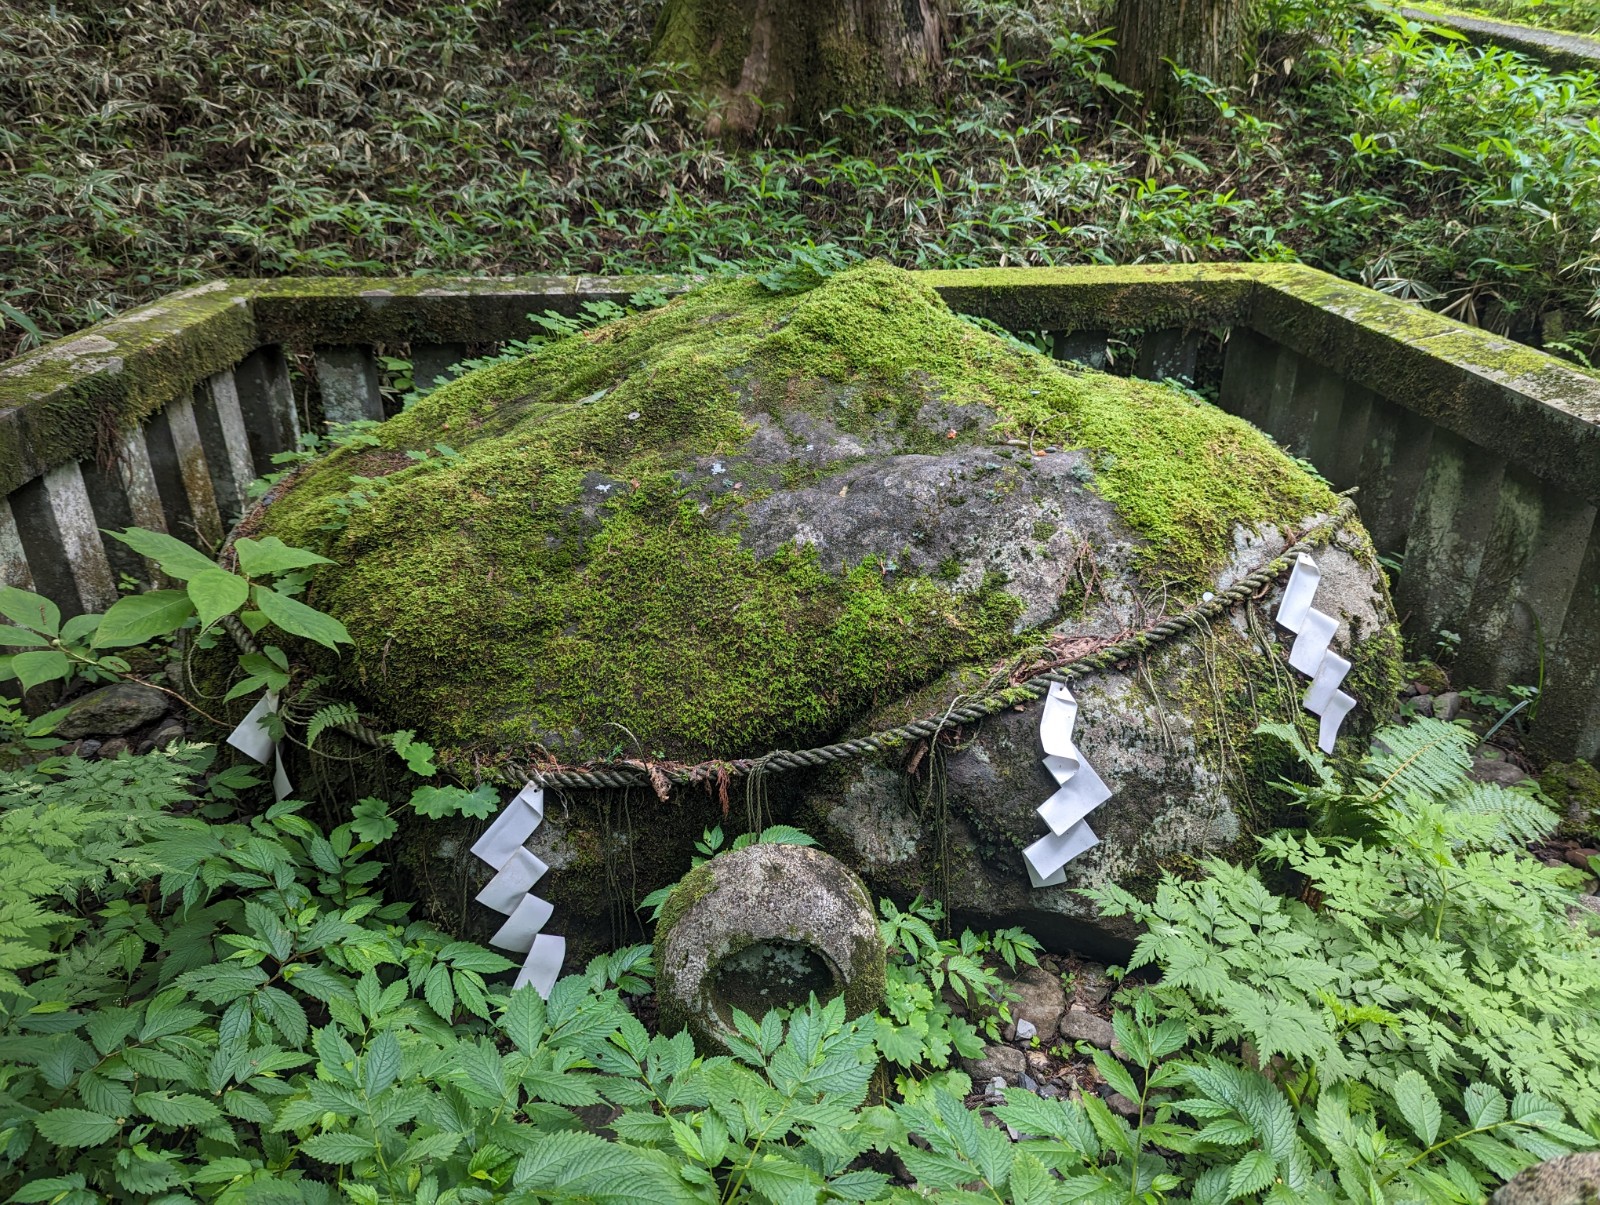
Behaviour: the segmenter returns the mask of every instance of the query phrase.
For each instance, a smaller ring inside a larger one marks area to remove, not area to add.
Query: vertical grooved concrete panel
[[[1542,655],[1548,669],[1549,655],[1561,637],[1581,563],[1594,523],[1596,508],[1515,468],[1508,468],[1500,487],[1497,508],[1462,627],[1464,639],[1458,662],[1458,677],[1474,685],[1497,689],[1512,683],[1536,684]]]
[[[216,501],[227,527],[238,521],[248,506],[248,485],[256,477],[234,377],[232,371],[214,375],[197,386],[194,395],[194,415],[210,472]]]
[[[1294,417],[1291,438],[1283,444],[1295,455],[1311,461],[1326,478],[1333,479],[1327,468],[1334,458],[1342,428],[1346,382],[1344,378],[1303,359],[1297,369],[1294,396]]]
[[[1141,339],[1134,375],[1146,379],[1159,381],[1170,378],[1192,386],[1196,380],[1196,365],[1198,356],[1199,336],[1173,327],[1149,332]]]
[[[1223,378],[1219,398],[1220,407],[1270,432],[1269,417],[1275,395],[1281,389],[1292,389],[1296,357],[1281,346],[1248,330],[1236,327],[1232,331],[1226,346]]]
[[[1074,363],[1098,370],[1106,370],[1110,365],[1107,332],[1098,330],[1055,331],[1051,336],[1053,358],[1060,361]]]
[[[348,345],[317,348],[314,354],[324,419],[327,424],[354,422],[365,419],[381,421],[384,416],[376,360],[371,347]]]
[[[64,616],[106,609],[117,598],[115,584],[78,462],[69,462],[29,482],[12,494],[11,505],[36,590],[57,602]]]
[[[194,520],[196,533],[204,548],[216,550],[222,542],[223,527],[212,483],[211,472],[198,428],[191,395],[185,395],[170,402],[165,411],[178,459],[178,467]]]
[[[1440,629],[1459,630],[1472,595],[1498,505],[1506,462],[1495,452],[1472,445],[1448,431],[1434,431],[1407,542],[1396,602],[1405,631],[1427,650]]]
[[[1375,399],[1371,391],[1348,381],[1343,381],[1343,395],[1341,400],[1339,421],[1330,447],[1319,453],[1324,459],[1311,458],[1321,472],[1341,491],[1359,485],[1361,463],[1366,444],[1369,416]],[[1363,500],[1358,493],[1357,503]]]
[[[8,499],[0,497],[0,584],[31,590],[33,589],[33,578],[14,515]]]
[[[1434,429],[1431,421],[1375,396],[1370,402],[1357,478],[1359,511],[1379,551],[1397,555],[1405,552]]]
[[[277,453],[294,450],[298,447],[301,431],[286,359],[281,346],[274,345],[258,349],[236,367],[233,374],[241,413],[247,436],[255,475],[266,475],[276,470],[271,457]]]
[[[1559,639],[1554,642],[1547,684],[1539,703],[1539,711],[1532,735],[1533,746],[1547,756],[1600,759],[1600,531],[1592,531],[1581,552],[1580,563]]]
[[[418,393],[425,394],[435,388],[442,378],[447,378],[451,369],[467,358],[467,349],[464,343],[443,343],[439,344],[414,344],[411,349],[414,387]]]
[[[157,531],[167,531],[165,514],[141,431],[129,430],[120,435],[115,462],[104,468],[86,460],[80,466],[90,502],[101,530],[123,530],[131,525]],[[105,535],[102,542],[113,573],[124,574],[146,584],[159,581],[158,568],[117,540]]]

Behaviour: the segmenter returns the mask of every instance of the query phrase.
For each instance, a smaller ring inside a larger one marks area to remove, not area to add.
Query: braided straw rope
[[[757,758],[709,761],[690,766],[648,765],[639,761],[597,767],[577,768],[507,761],[484,776],[503,785],[580,789],[650,787],[659,793],[664,782],[680,785],[713,782],[760,773],[819,767],[897,748],[922,739],[932,738],[948,727],[978,721],[1018,705],[1044,698],[1052,683],[1067,683],[1103,670],[1128,657],[1138,655],[1170,639],[1209,624],[1268,585],[1293,566],[1299,556],[1342,528],[1356,510],[1347,492],[1333,517],[1264,565],[1194,607],[1142,631],[993,694],[914,721],[860,737],[804,750],[773,750]],[[375,748],[387,743],[380,732],[363,724],[336,725],[334,730]],[[238,647],[247,654],[260,651],[246,627],[231,615],[223,621]]]

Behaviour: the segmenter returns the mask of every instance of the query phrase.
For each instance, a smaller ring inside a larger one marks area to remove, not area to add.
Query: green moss
[[[673,890],[664,904],[654,934],[653,943],[659,963],[669,933],[686,912],[709,893],[715,885],[715,878],[709,863],[702,863],[686,873]]]
[[[1587,761],[1577,761],[1549,765],[1539,780],[1540,789],[1554,802],[1562,819],[1558,832],[1565,837],[1588,838],[1600,832],[1600,771]]]
[[[1088,448],[1097,469],[1093,484],[1141,536],[1151,584],[1180,599],[1207,586],[1236,526],[1332,509],[1333,498],[1244,422],[1161,386],[1066,370],[959,321],[917,277],[869,263],[798,296],[773,296],[751,282],[716,283],[662,308],[449,383],[379,429],[380,447],[340,453],[305,473],[266,514],[264,530],[320,548],[342,565],[318,580],[313,601],[341,616],[357,639],[357,656],[336,670],[399,725],[416,727],[474,759],[538,743],[569,760],[620,753],[675,757],[733,756],[816,739],[962,662],[989,662],[1029,640],[1014,629],[1020,605],[996,578],[969,592],[869,562],[830,572],[806,546],[759,557],[740,541],[740,513],[748,500],[784,486],[789,468],[744,455],[757,414],[784,431],[823,420],[872,445],[921,454],[1030,436]],[[344,517],[335,503],[354,475],[384,479],[369,506]],[[456,451],[415,463],[405,455],[441,443]]]

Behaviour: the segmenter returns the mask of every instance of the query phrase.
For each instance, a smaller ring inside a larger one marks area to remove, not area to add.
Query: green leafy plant
[[[996,957],[1014,970],[1018,964],[1037,965],[1038,943],[1018,929],[1008,929],[992,936],[965,930],[959,938],[939,937],[934,928],[945,920],[943,905],[917,898],[904,912],[888,900],[880,901],[880,931],[889,952],[885,1002],[878,1024],[878,1043],[885,1059],[904,1070],[896,1082],[901,1094],[911,1093],[915,1076],[948,1068],[953,1056],[976,1057],[982,1054],[985,1040],[999,1040],[1001,1027],[1010,1022],[1009,1001],[1017,997],[989,960]]]
[[[815,846],[815,840],[801,830],[788,825],[771,825],[759,832],[748,832],[736,835],[729,850],[738,850],[757,843]],[[722,827],[718,825],[702,832],[702,836],[695,844],[696,853],[691,860],[691,868],[699,866],[722,850],[726,840]],[[675,886],[672,884],[649,893],[639,903],[639,909],[649,908],[651,921],[658,920],[662,909]]]

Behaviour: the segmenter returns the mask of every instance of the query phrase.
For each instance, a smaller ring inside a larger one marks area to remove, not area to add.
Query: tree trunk
[[[944,30],[943,0],[666,0],[657,25],[654,57],[658,62],[684,65],[709,102],[708,132],[742,136],[781,124],[809,124],[827,110],[843,105],[861,106],[928,90],[939,62]]]
[[[1201,74],[1220,86],[1231,86],[1243,82],[1252,63],[1256,0],[1116,0],[1113,19],[1118,46],[1115,75],[1119,82],[1140,92],[1149,111],[1162,117],[1175,113],[1182,96],[1173,72],[1174,65]]]

